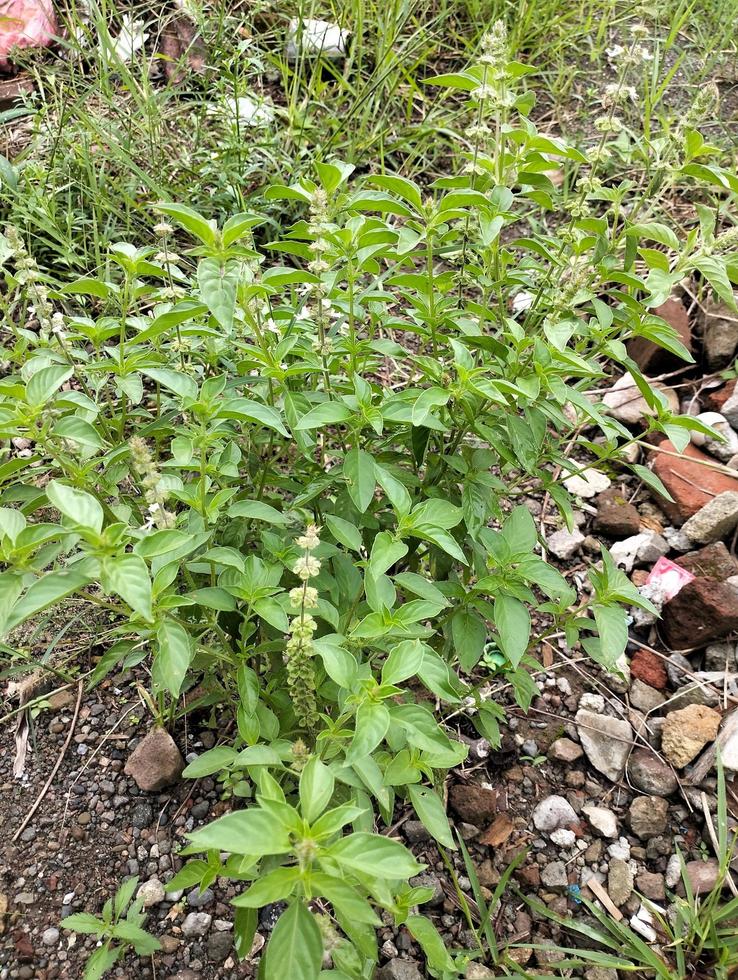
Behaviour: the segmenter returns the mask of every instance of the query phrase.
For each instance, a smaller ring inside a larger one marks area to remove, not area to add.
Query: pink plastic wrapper
[[[672,598],[687,584],[696,578],[693,574],[665,557],[660,557],[653,567],[646,581],[647,585],[656,585],[667,600]]]
[[[9,55],[13,47],[44,47],[51,43],[57,31],[57,24],[52,5],[51,0],[0,0],[0,70],[7,71],[11,66]]]

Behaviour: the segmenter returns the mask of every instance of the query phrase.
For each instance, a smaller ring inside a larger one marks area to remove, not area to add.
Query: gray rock
[[[188,938],[192,938],[201,937],[207,934],[212,922],[212,915],[204,912],[192,912],[187,915],[182,924],[181,929],[184,936]]]
[[[610,861],[608,873],[607,886],[608,893],[613,903],[619,907],[625,904],[633,892],[634,876],[629,864],[622,860],[615,858]]]
[[[665,556],[670,551],[670,546],[667,540],[663,536],[652,530],[644,530],[640,535],[642,542],[637,551],[636,556],[637,563],[645,565],[650,565],[655,563],[661,557]]]
[[[618,974],[616,969],[604,967],[595,966],[586,971],[584,975],[585,980],[618,980]]]
[[[231,934],[227,932],[215,932],[208,937],[207,946],[207,953],[209,961],[218,963],[224,961],[228,956],[231,950],[233,943],[233,939]]]
[[[199,886],[189,892],[187,896],[188,905],[194,908],[201,908],[205,907],[213,902],[215,897],[214,893],[211,889],[207,888],[200,892]]]
[[[535,941],[538,948],[534,951],[535,961],[538,966],[543,967],[552,966],[564,960],[567,954],[562,949],[552,942],[548,940],[541,941],[536,936]]]
[[[721,411],[723,416],[733,428],[738,428],[738,392],[734,389],[733,394],[723,403]]]
[[[695,431],[691,432],[691,440],[693,444],[703,448],[712,456],[724,462],[728,462],[738,451],[738,435],[724,416],[715,412],[705,412],[695,417],[716,431],[722,439],[714,438],[703,433]]]
[[[726,367],[732,359],[738,345],[738,319],[723,301],[716,303],[712,302],[705,306],[704,342],[705,352],[708,369],[712,371]],[[723,414],[725,415],[725,405],[723,405]]]
[[[656,689],[646,684],[638,678],[632,681],[629,694],[631,704],[639,710],[645,713],[649,713],[656,710],[663,704],[666,699],[662,693]]]
[[[665,798],[650,796],[642,796],[634,799],[629,810],[629,823],[634,834],[642,839],[646,839],[663,834],[667,827],[669,805]]]
[[[618,837],[618,822],[614,813],[607,808],[591,805],[582,808],[582,812],[586,817],[590,824],[598,833],[604,837],[613,839]]]
[[[556,557],[562,560],[569,560],[579,551],[584,539],[584,535],[576,528],[571,532],[566,529],[562,529],[555,532],[547,538],[547,549]]]
[[[738,668],[738,656],[735,642],[721,642],[708,645],[705,651],[704,669],[707,671],[724,671],[735,672]]]
[[[575,718],[579,738],[590,763],[600,772],[613,782],[617,781],[622,777],[633,739],[633,730],[628,722],[608,716],[594,713],[585,709],[580,709]]]
[[[709,707],[716,707],[720,699],[718,694],[708,685],[703,685],[696,682],[690,682],[679,687],[667,704],[669,712],[681,709],[693,704],[702,705]]]
[[[669,765],[647,749],[640,748],[633,751],[628,761],[627,768],[628,776],[632,784],[643,793],[654,796],[666,797],[677,791],[678,785],[677,778]]]
[[[541,881],[544,886],[550,890],[560,892],[566,891],[568,887],[568,878],[566,866],[563,861],[554,861],[546,865],[541,872]]]
[[[423,976],[416,961],[397,958],[391,960],[375,973],[375,980],[423,980]]]
[[[732,491],[724,491],[713,498],[684,523],[682,530],[693,543],[705,545],[721,540],[733,531],[738,523],[738,492]]]
[[[132,811],[131,818],[132,826],[139,829],[143,829],[149,826],[153,819],[153,808],[149,803],[143,801],[136,803]]]
[[[137,897],[143,900],[143,907],[147,908],[160,903],[165,900],[166,894],[163,883],[154,877],[138,886]]]
[[[677,688],[681,687],[688,678],[689,674],[686,672],[693,673],[693,668],[691,662],[681,653],[673,652],[665,662],[668,679],[672,687]]]
[[[60,935],[59,929],[53,927],[49,927],[42,933],[42,943],[46,946],[52,947],[57,945],[59,941]]]
[[[550,833],[555,830],[577,822],[577,814],[565,798],[557,795],[552,795],[540,801],[533,811],[532,816],[534,825],[539,831]]]

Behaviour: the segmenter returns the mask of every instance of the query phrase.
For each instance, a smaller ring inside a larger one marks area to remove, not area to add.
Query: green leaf
[[[189,835],[193,847],[204,851],[215,849],[237,854],[246,854],[254,856],[288,853],[292,846],[287,831],[269,812],[254,807],[230,813]]]
[[[352,524],[348,521],[335,515],[325,514],[324,519],[325,523],[333,536],[337,541],[345,547],[358,553],[362,552],[363,543],[360,531]]]
[[[368,567],[372,576],[376,578],[383,574],[393,565],[407,554],[408,546],[402,541],[398,540],[389,531],[381,531],[374,540]]]
[[[284,514],[273,507],[261,501],[255,500],[241,500],[230,506],[228,510],[228,516],[233,518],[238,517],[248,518],[253,520],[257,520],[276,525],[284,525],[288,524],[288,519]]]
[[[157,690],[166,690],[175,698],[177,698],[186,675],[193,653],[190,636],[182,625],[171,619],[166,619],[160,625],[157,632],[158,649],[155,656],[152,668],[152,679]]]
[[[172,391],[183,399],[196,400],[198,393],[197,382],[186,374],[167,368],[147,368],[140,368],[142,373],[158,384]]]
[[[451,632],[453,645],[463,671],[470,672],[480,659],[487,639],[487,629],[483,620],[470,608],[465,605],[456,610],[451,618]]]
[[[95,934],[100,935],[104,930],[105,926],[104,922],[90,913],[84,912],[79,912],[69,915],[61,920],[62,927],[83,934]]]
[[[56,508],[76,526],[87,528],[99,533],[102,528],[104,517],[103,509],[99,502],[89,493],[67,485],[53,479],[46,487],[46,495],[52,506]]]
[[[446,971],[457,972],[453,961],[442,938],[431,921],[427,917],[419,915],[410,915],[406,921],[407,928],[420,945],[426,958],[428,965],[432,970],[445,973]]]
[[[673,230],[666,225],[655,221],[633,224],[628,228],[626,234],[641,239],[646,239],[655,241],[677,252],[680,250],[680,242]]]
[[[301,872],[299,867],[280,867],[257,879],[247,891],[234,899],[231,904],[240,908],[257,908],[283,900],[293,893],[296,883],[300,880]]]
[[[530,637],[531,625],[530,616],[527,607],[518,599],[505,593],[497,596],[494,602],[494,622],[499,635],[499,643],[503,652],[513,666],[517,667],[527,649]]]
[[[362,897],[356,888],[339,878],[320,872],[312,872],[310,878],[311,888],[316,893],[328,899],[334,907],[337,912],[356,922],[374,926],[378,926],[380,921],[370,904]]]
[[[320,931],[314,917],[301,901],[294,901],[280,917],[274,929],[265,953],[263,980],[317,980],[321,970],[323,955],[323,944]]]
[[[228,332],[232,329],[236,303],[236,295],[239,278],[239,267],[237,263],[223,263],[218,258],[202,258],[198,265],[197,273],[200,297],[207,305],[210,311],[220,325]]]
[[[437,793],[431,789],[422,786],[410,785],[407,789],[412,804],[420,820],[432,836],[444,846],[451,849],[457,849],[443,805]]]
[[[258,925],[259,917],[256,910],[247,908],[236,908],[234,920],[234,945],[237,956],[240,962],[250,954]]]
[[[439,75],[432,76],[423,80],[424,84],[444,87],[458,89],[469,92],[473,91],[479,87],[480,81],[471,75],[464,73],[447,73]]]
[[[395,685],[419,672],[424,660],[424,646],[418,639],[401,642],[391,650],[383,666],[381,676],[382,684]]]
[[[602,658],[602,663],[613,669],[617,661],[626,649],[628,638],[627,618],[625,610],[619,606],[596,603],[593,606],[593,613],[600,639]]]
[[[424,866],[418,864],[408,849],[398,842],[389,838],[373,834],[360,832],[349,835],[331,846],[328,852],[338,863],[374,878],[383,878],[393,880],[402,880],[413,876],[422,871]]]
[[[343,465],[343,475],[346,480],[349,494],[357,509],[362,513],[366,511],[373,499],[376,483],[373,457],[370,454],[360,448],[353,448],[346,454]]]
[[[295,428],[299,430],[309,430],[346,421],[351,418],[353,414],[347,406],[341,402],[327,401],[316,406],[300,418]]]
[[[86,963],[83,980],[99,980],[113,967],[120,957],[125,952],[124,947],[118,946],[111,946],[110,942],[106,942],[103,946],[93,951]]]
[[[141,956],[150,956],[161,948],[159,941],[140,927],[129,921],[124,920],[117,923],[113,928],[113,936],[126,942],[132,945],[136,953]]]
[[[82,569],[72,567],[50,572],[33,582],[26,592],[14,605],[5,624],[5,632],[10,632],[28,618],[38,613],[93,581],[93,576]]]
[[[305,765],[300,775],[299,790],[301,815],[311,825],[323,812],[330,802],[334,789],[335,780],[332,771],[314,754]]]
[[[102,564],[101,582],[106,592],[117,594],[136,612],[148,621],[152,621],[152,591],[149,571],[143,559],[135,554],[126,554],[105,559]]]
[[[173,218],[179,224],[205,245],[212,246],[216,245],[216,230],[213,223],[207,220],[195,210],[185,205],[173,203],[160,203],[156,205],[156,210]]]
[[[526,555],[534,550],[537,543],[537,532],[534,520],[526,506],[520,505],[513,510],[505,521],[502,528],[502,534],[511,551],[512,555]]]
[[[387,732],[390,722],[389,712],[385,705],[380,702],[374,702],[367,700],[359,705],[356,715],[356,729],[354,737],[346,754],[347,764],[351,765],[353,761],[370,755],[383,739]]]
[[[200,778],[223,770],[230,766],[235,760],[238,754],[233,748],[226,746],[216,746],[200,755],[186,766],[182,774],[186,778]]]
[[[242,398],[233,398],[223,403],[218,413],[219,418],[229,418],[241,421],[250,421],[257,422],[276,431],[289,439],[289,434],[283,423],[278,411],[272,407],[253,400]]]
[[[39,406],[45,404],[52,396],[74,373],[73,368],[67,366],[54,364],[36,371],[26,385],[26,400],[30,406]]]

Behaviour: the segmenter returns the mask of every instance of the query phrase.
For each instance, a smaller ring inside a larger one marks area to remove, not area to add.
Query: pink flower
[[[42,47],[50,44],[57,32],[57,23],[50,0],[0,0],[0,69],[9,70],[11,66],[9,57],[12,47]]]

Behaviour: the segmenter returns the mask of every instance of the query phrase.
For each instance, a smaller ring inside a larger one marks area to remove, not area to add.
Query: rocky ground
[[[500,939],[544,948],[514,953],[529,973],[547,973],[562,955],[553,947],[573,940],[530,909],[523,898],[533,896],[563,915],[582,915],[582,895],[601,903],[607,915],[624,918],[650,943],[661,939],[642,899],[664,906],[679,885],[678,845],[693,889],[703,893],[714,885],[718,866],[704,813],[716,811],[715,745],[719,742],[726,771],[729,824],[738,825],[738,662],[734,635],[738,630],[738,564],[734,553],[738,522],[738,406],[735,382],[712,373],[727,366],[738,345],[738,319],[714,309],[699,319],[685,294],[664,311],[703,360],[704,368],[687,373],[642,343],[630,352],[674,405],[694,414],[707,411],[726,444],[698,438],[680,457],[666,440],[644,456],[675,498],[667,503],[633,478],[602,477],[589,471],[567,482],[580,501],[575,530],[562,529],[540,501],[530,501],[553,559],[580,592],[587,587],[585,572],[603,542],[637,587],[662,610],[659,622],[634,609],[628,653],[612,675],[561,645],[542,650],[537,695],[527,715],[511,704],[501,746],[494,749],[461,726],[457,733],[471,742],[469,760],[447,779],[448,811],[466,841],[487,898],[521,848],[526,854],[495,920]],[[280,910],[265,910],[251,956],[238,964],[232,946],[233,898],[238,886],[218,880],[205,893],[164,894],[163,886],[183,864],[177,853],[186,833],[232,807],[215,780],[181,781],[182,760],[215,745],[218,722],[194,718],[174,729],[174,742],[161,734],[146,738],[147,712],[130,672],[78,697],[75,685],[55,694],[33,722],[25,774],[19,781],[12,773],[15,748],[12,724],[3,728],[0,768],[0,978],[77,978],[94,942],[60,930],[60,920],[73,910],[98,912],[125,875],[139,875],[149,914],[147,926],[163,945],[152,961],[129,956],[112,976],[185,979],[254,976],[261,948]],[[436,890],[427,910],[452,947],[473,946],[451,879],[430,837],[411,813],[399,811],[397,831],[428,867],[421,880]],[[381,933],[381,980],[418,980],[424,975],[423,958],[408,932],[388,923]],[[637,431],[648,406],[625,376],[603,396],[611,413]],[[71,732],[69,746],[39,809],[23,824]],[[456,858],[459,886],[471,896],[471,884],[462,861]],[[616,980],[610,972],[592,969],[587,980]],[[468,976],[492,976],[476,965]]]

